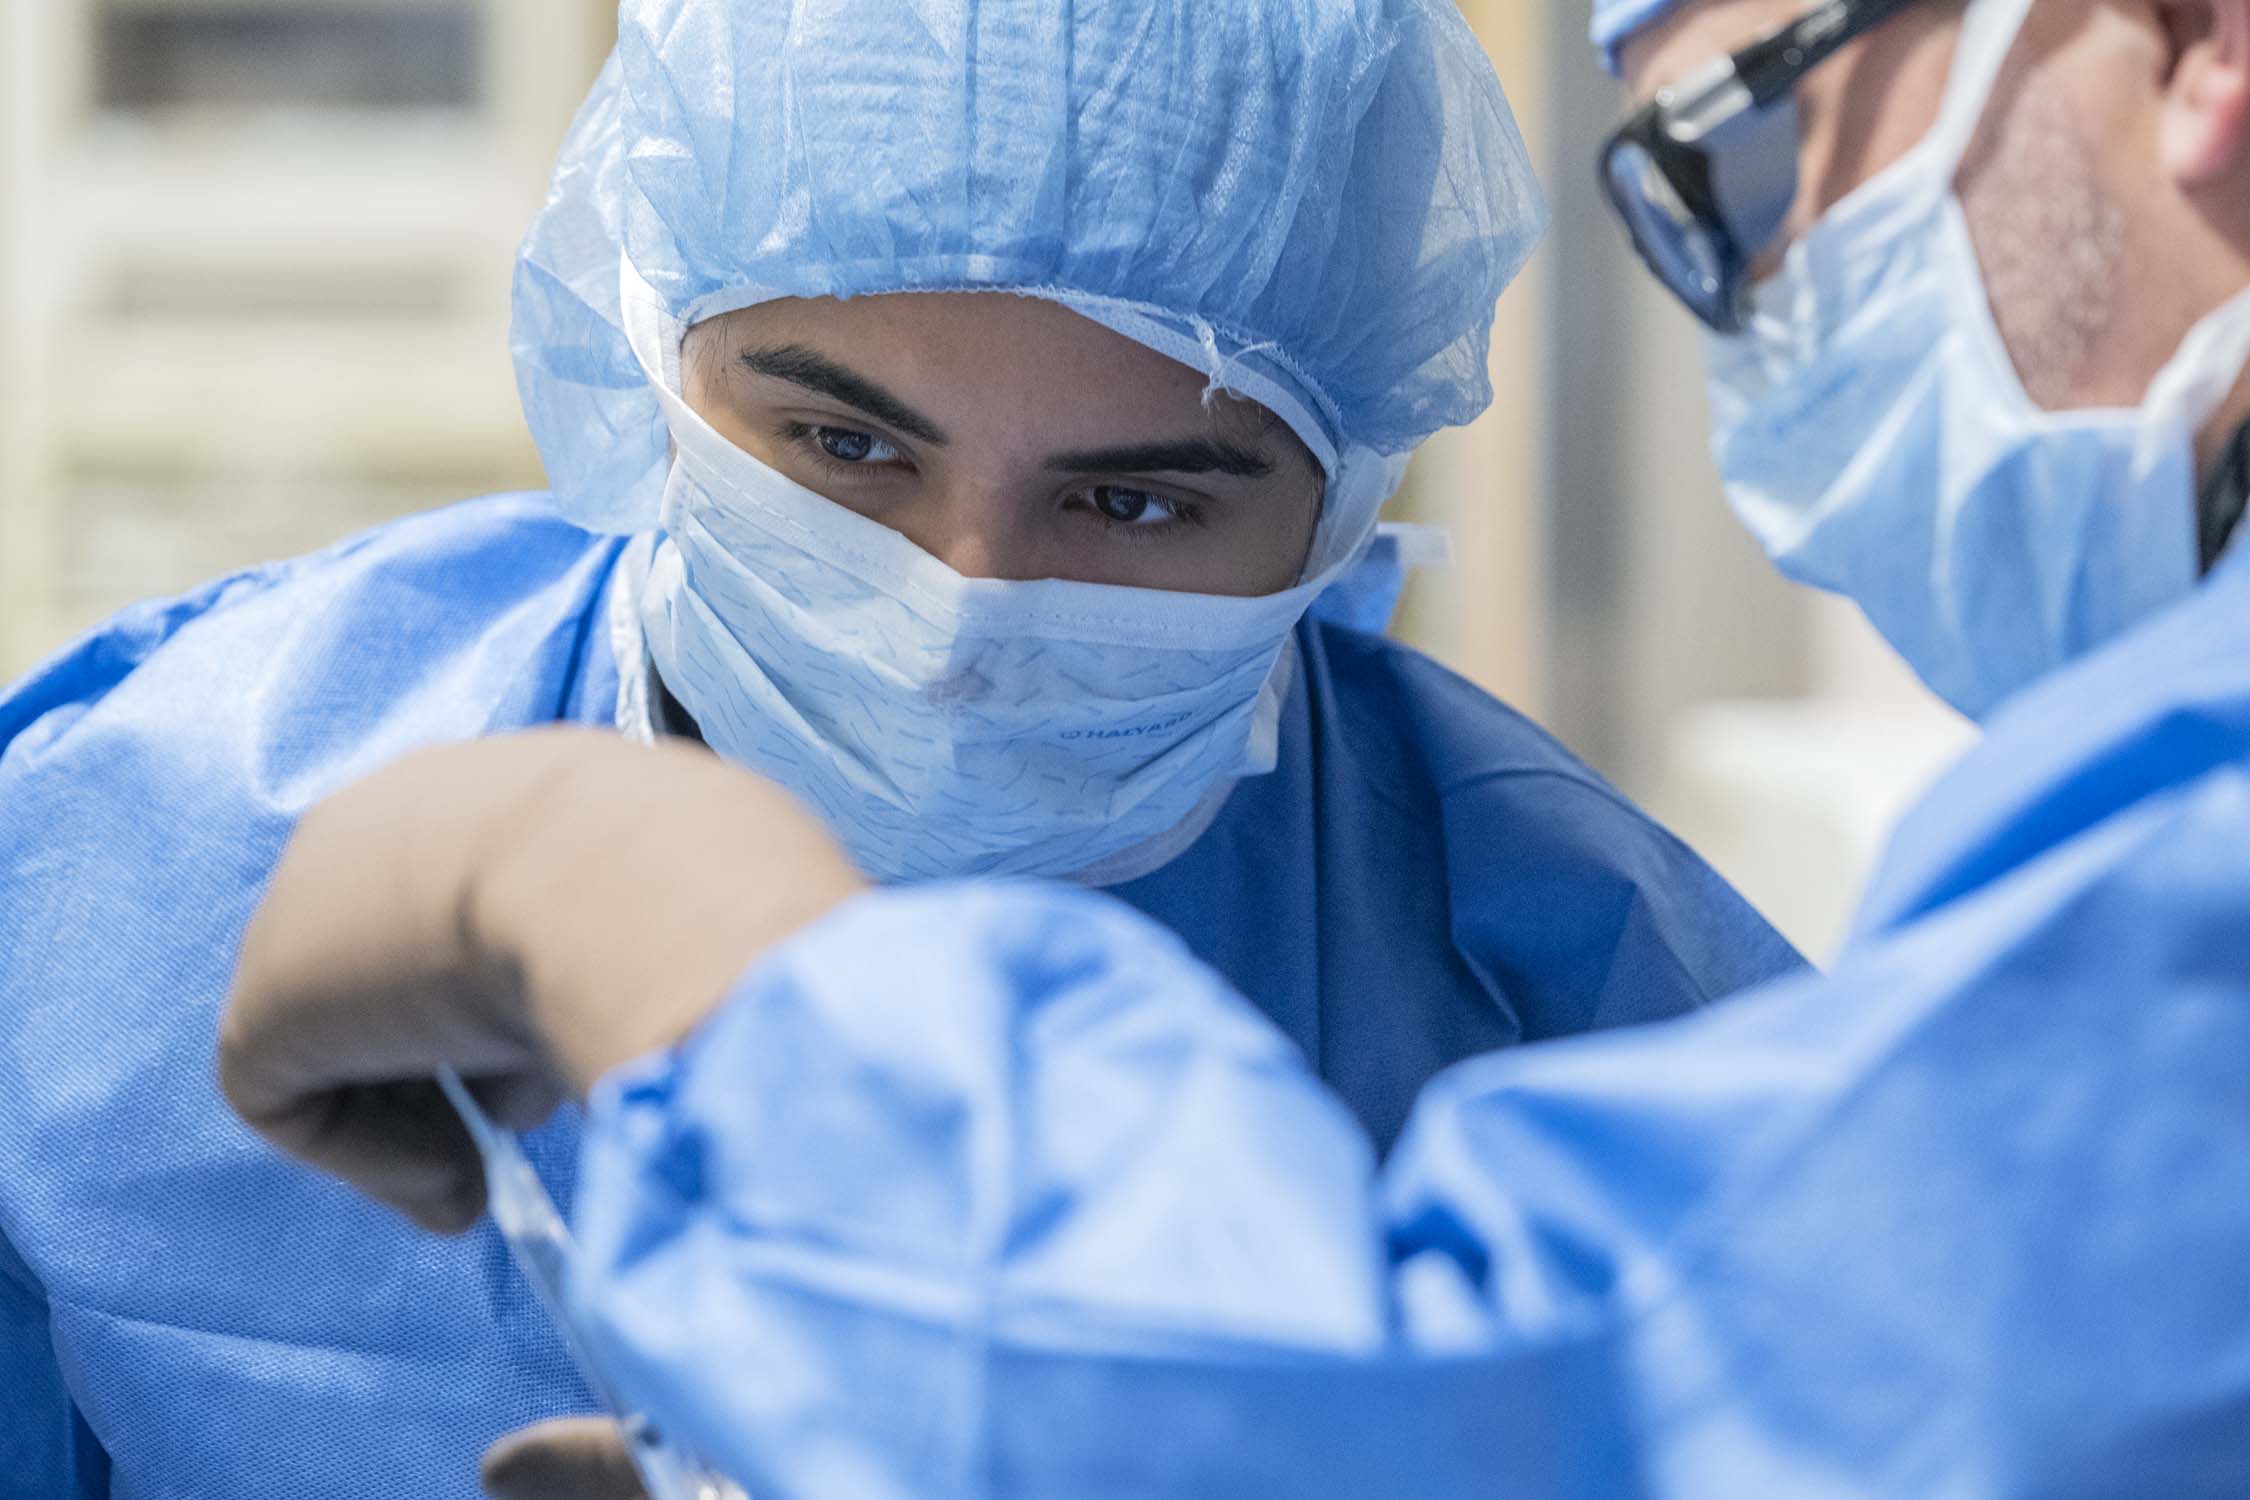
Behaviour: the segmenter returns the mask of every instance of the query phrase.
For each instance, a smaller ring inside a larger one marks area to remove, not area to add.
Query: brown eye
[[[841,463],[852,464],[864,463],[876,456],[878,448],[885,450],[883,457],[890,457],[886,446],[869,434],[840,428],[821,427],[814,430],[814,439],[828,457]]]
[[[1170,508],[1161,500],[1147,492],[1113,486],[1096,486],[1089,495],[1096,510],[1111,522],[1125,525],[1142,524],[1152,519],[1161,520],[1170,519]]]

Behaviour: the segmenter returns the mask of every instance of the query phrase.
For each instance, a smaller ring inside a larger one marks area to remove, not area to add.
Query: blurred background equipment
[[[505,335],[511,247],[539,200],[555,142],[601,58],[612,10],[598,0],[7,0],[0,13],[0,505],[0,670],[11,670],[130,599],[172,591],[259,559],[309,549],[408,509],[540,480],[514,401]]]
[[[10,677],[120,605],[324,544],[407,510],[542,481],[516,406],[505,335],[510,267],[566,124],[614,36],[614,0],[0,0],[0,677]],[[1397,511],[1453,531],[1456,562],[1412,592],[1401,633],[1544,722],[1709,855],[1805,947],[1828,950],[1895,811],[1969,736],[1895,666],[1849,609],[1782,585],[1724,511],[1708,459],[1694,329],[1633,263],[1594,186],[1592,161],[1621,101],[1584,46],[1584,0],[1464,0],[1512,96],[1554,201],[1555,232],[1500,311],[1491,414],[1425,449]]]

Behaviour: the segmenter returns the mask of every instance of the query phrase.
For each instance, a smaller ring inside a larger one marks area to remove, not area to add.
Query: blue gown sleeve
[[[107,1464],[67,1392],[52,1344],[46,1296],[5,1237],[0,1236],[0,1500],[99,1500],[108,1494]]]
[[[883,893],[850,906],[762,964],[698,1037],[607,1080],[594,1103],[579,1208],[588,1261],[575,1295],[630,1392],[758,1492],[890,1496],[1481,1495],[2238,1494],[2250,1438],[2250,1122],[2250,947],[2240,940],[2250,900],[2250,777],[2230,772],[2153,800],[1991,887],[1847,956],[1832,980],[1800,979],[1678,1023],[1478,1058],[1433,1083],[1386,1172],[1283,1041],[1160,931],[1098,897],[1018,885]]]

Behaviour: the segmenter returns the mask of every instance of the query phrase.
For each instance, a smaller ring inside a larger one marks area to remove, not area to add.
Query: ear
[[[2157,9],[2171,46],[2159,138],[2163,171],[2187,188],[2207,188],[2225,179],[2242,166],[2250,138],[2250,0],[2157,0]]]

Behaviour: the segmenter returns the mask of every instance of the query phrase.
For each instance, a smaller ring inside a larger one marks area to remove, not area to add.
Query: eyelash
[[[780,440],[798,449],[808,461],[831,476],[861,480],[905,466],[903,459],[850,462],[831,455],[820,441],[823,434],[859,436],[896,451],[896,445],[863,429],[794,420],[781,423],[776,433]],[[1148,491],[1132,490],[1171,512],[1168,519],[1157,523],[1119,521],[1107,515],[1092,499],[1094,489],[1129,490],[1130,486],[1103,484],[1072,492],[1074,497],[1085,497],[1080,508],[1105,534],[1130,543],[1156,542],[1172,537],[1184,528],[1205,526],[1206,520],[1200,508],[1186,501]]]
[[[1096,485],[1073,491],[1073,498],[1083,497],[1082,509],[1107,535],[1129,543],[1155,542],[1172,538],[1185,528],[1201,528],[1206,522],[1200,509],[1186,501],[1121,485]],[[1101,489],[1125,490],[1144,496],[1170,513],[1167,519],[1153,523],[1145,521],[1127,522],[1109,517],[1092,499],[1092,492]]]
[[[820,441],[822,434],[861,437],[897,453],[898,445],[862,429],[799,421],[787,421],[780,424],[776,434],[781,441],[797,449],[813,464],[831,476],[863,480],[872,475],[887,473],[906,466],[903,457],[878,460],[846,461],[831,455]]]

